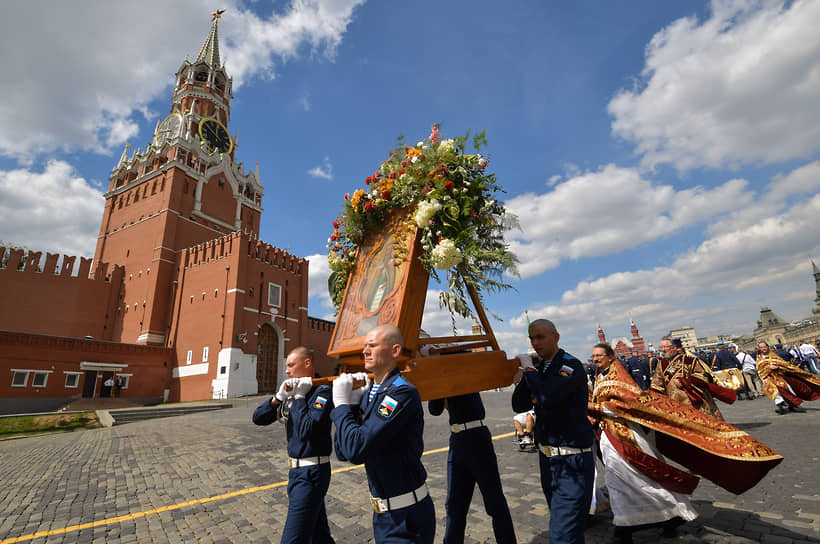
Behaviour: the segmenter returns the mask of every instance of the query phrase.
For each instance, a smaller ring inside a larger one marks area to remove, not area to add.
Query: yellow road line
[[[286,480],[276,483],[239,490],[206,498],[193,500],[148,510],[87,523],[39,532],[1,540],[0,544],[10,544],[27,541],[37,538],[61,534],[118,523],[152,515],[175,510],[186,507],[235,497],[288,485]],[[361,468],[365,465],[354,465],[332,470],[331,475]],[[427,451],[422,454],[427,455],[448,451],[450,447],[445,447]],[[508,433],[491,437],[494,440],[511,436],[515,433]]]

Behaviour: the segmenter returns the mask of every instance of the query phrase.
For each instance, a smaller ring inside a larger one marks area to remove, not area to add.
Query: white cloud
[[[312,177],[324,179],[329,180],[333,180],[333,168],[330,162],[329,157],[325,157],[322,165],[318,165],[310,169],[307,173]]]
[[[334,319],[333,314],[335,310],[331,302],[328,290],[328,280],[330,273],[326,254],[313,254],[304,258],[309,261],[308,294],[311,301],[310,311],[314,315],[318,313],[323,314],[325,319]]]
[[[636,169],[623,168],[610,164],[595,172],[586,172],[553,186],[551,190],[542,194],[526,193],[507,201],[506,205],[519,219],[521,230],[508,233],[511,248],[520,260],[519,271],[522,277],[534,276],[559,265],[562,260],[610,255],[674,233],[683,228],[751,203],[752,196],[744,180],[734,179],[712,189],[697,187],[681,190],[644,179]]]
[[[815,27],[820,15],[820,3],[812,0],[800,0],[790,3],[769,0],[752,2],[729,0],[713,0],[711,17],[702,22],[690,17],[679,19],[656,34],[646,48],[646,61],[641,80],[634,89],[622,89],[611,101],[608,108],[613,117],[612,130],[615,135],[634,143],[645,167],[668,163],[682,170],[703,166],[715,168],[775,162],[807,157],[820,150],[820,35]]]
[[[210,25],[208,13],[219,7],[228,8],[219,25],[220,53],[237,90],[245,80],[256,77],[272,77],[277,62],[282,63],[306,53],[332,59],[360,0],[293,0],[286,8],[263,19],[239,7],[237,0],[208,1],[180,0],[170,3],[157,0],[144,0],[138,10],[128,3],[96,2],[79,6],[66,2],[22,2],[6,5],[0,23],[0,50],[16,53],[0,56],[0,94],[5,98],[0,104],[0,154],[28,163],[41,154],[61,150],[81,150],[105,153],[137,135],[140,117],[162,115],[147,111],[147,106],[155,97],[167,95],[174,74],[185,58],[185,51],[194,59],[205,39]],[[92,27],[93,32],[78,31]]]
[[[69,255],[92,256],[95,247],[97,235],[104,208],[104,200],[101,192],[75,173],[70,165],[61,161],[50,161],[40,173],[24,170],[0,171],[0,239],[6,242],[24,246],[34,251],[49,251]]]

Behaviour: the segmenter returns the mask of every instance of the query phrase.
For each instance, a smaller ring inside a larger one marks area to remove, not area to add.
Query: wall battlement
[[[102,262],[94,262],[92,258],[79,257],[79,266],[75,266],[78,257],[66,255],[46,253],[45,262],[41,268],[40,264],[43,260],[41,251],[27,251],[17,248],[9,248],[0,246],[0,264],[6,259],[5,266],[0,266],[0,273],[13,273],[25,275],[37,274],[46,277],[50,276],[64,278],[86,279],[92,281],[100,280],[109,283],[119,283],[123,274],[123,267]],[[92,273],[92,265],[95,265]]]
[[[240,232],[235,232],[182,250],[181,261],[185,269],[206,264],[211,261],[223,258],[233,254],[240,247],[244,247],[247,255],[254,260],[261,261],[290,272],[298,274],[306,272],[307,260],[293,255],[286,251],[259,240],[248,234]]]

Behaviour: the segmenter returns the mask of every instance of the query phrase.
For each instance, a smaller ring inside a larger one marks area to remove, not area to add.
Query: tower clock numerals
[[[210,151],[219,151],[223,153],[228,153],[232,150],[233,142],[226,128],[221,122],[214,118],[204,118],[199,125],[199,134],[201,139],[206,142]]]
[[[165,141],[174,137],[178,136],[179,130],[183,120],[179,114],[171,114],[163,121],[156,133],[155,142],[157,145],[161,145]]]

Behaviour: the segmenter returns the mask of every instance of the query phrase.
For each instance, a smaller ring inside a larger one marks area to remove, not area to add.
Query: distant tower
[[[633,320],[630,312],[630,322],[632,338],[631,340],[633,348],[631,349],[636,350],[640,353],[646,353],[646,346],[644,340],[640,335],[638,329]]]
[[[600,323],[598,323],[597,327],[598,327],[597,331],[598,335],[599,343],[607,343],[606,339],[605,334],[600,325]]]
[[[815,306],[812,312],[816,318],[820,319],[820,270],[812,259],[813,274],[815,279],[816,287],[816,291]]]

